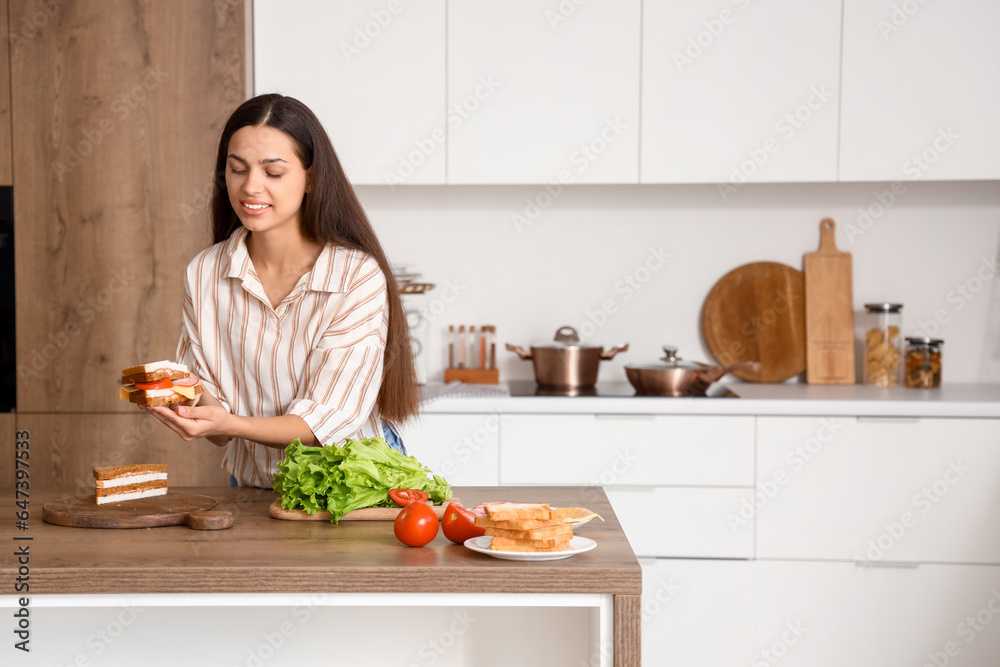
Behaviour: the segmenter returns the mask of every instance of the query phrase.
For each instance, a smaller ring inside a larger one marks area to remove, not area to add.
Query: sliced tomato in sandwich
[[[136,388],[140,390],[149,390],[168,389],[173,387],[174,383],[168,378],[151,382],[138,382],[134,383]]]

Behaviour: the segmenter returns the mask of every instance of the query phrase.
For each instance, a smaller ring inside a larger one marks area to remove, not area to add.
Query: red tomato
[[[135,385],[137,389],[144,390],[169,389],[174,385],[169,378],[164,379],[151,382],[136,382]]]
[[[398,540],[408,546],[417,547],[424,546],[434,539],[438,531],[438,519],[433,509],[428,505],[421,503],[412,503],[402,508],[394,522],[394,533]]]
[[[415,502],[423,503],[427,501],[429,497],[427,493],[414,489],[391,489],[388,493],[390,499],[398,505],[404,507]]]
[[[443,533],[447,539],[458,544],[463,544],[467,539],[485,535],[485,528],[479,527],[474,524],[475,515],[463,507],[454,503],[449,503],[441,519]]]

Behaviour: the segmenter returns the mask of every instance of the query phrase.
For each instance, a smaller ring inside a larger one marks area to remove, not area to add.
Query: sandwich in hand
[[[142,406],[150,406],[169,405],[193,399],[204,390],[198,378],[190,373],[186,366],[168,361],[159,361],[125,369],[122,373],[122,386],[120,390],[120,398]]]

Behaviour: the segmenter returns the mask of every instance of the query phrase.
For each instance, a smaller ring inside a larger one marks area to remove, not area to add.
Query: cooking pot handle
[[[621,345],[616,346],[609,349],[601,352],[601,360],[609,360],[613,358],[617,353],[622,352],[628,351],[630,345],[626,343]]]
[[[510,351],[514,352],[523,360],[532,360],[532,353],[520,346],[516,346],[509,343],[506,344],[506,349]]]
[[[726,375],[735,371],[744,371],[759,372],[761,368],[760,362],[756,361],[745,361],[735,363],[725,367],[714,366],[709,369],[704,378],[707,383],[711,384],[717,381]]]
[[[579,336],[576,330],[570,326],[563,326],[558,329],[554,337],[554,341],[576,343],[580,341]]]

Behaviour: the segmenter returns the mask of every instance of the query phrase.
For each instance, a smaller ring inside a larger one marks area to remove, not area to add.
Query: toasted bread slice
[[[164,379],[181,379],[190,376],[190,370],[184,365],[164,360],[141,365],[122,370],[122,384],[128,384],[136,382],[151,382]]]
[[[482,517],[476,516],[474,525],[485,528],[498,528],[512,530],[528,530],[540,528],[552,527],[562,525],[562,521],[558,519],[540,519],[518,520],[494,520],[487,517]]]
[[[571,525],[567,524],[558,525],[524,530],[516,530],[501,528],[486,528],[486,535],[495,537],[530,540],[541,540],[555,538],[560,538],[571,539],[573,536],[573,530]]]
[[[93,473],[95,480],[104,480],[129,475],[137,475],[167,473],[167,464],[131,464],[129,465],[98,467],[93,467]]]
[[[548,504],[526,503],[485,503],[484,508],[488,518],[497,521],[546,520],[551,520],[556,517]]]
[[[568,549],[570,545],[570,539],[553,540],[526,540],[508,539],[497,537],[493,537],[490,545],[490,549],[496,551],[539,552],[549,552],[562,551]]]

